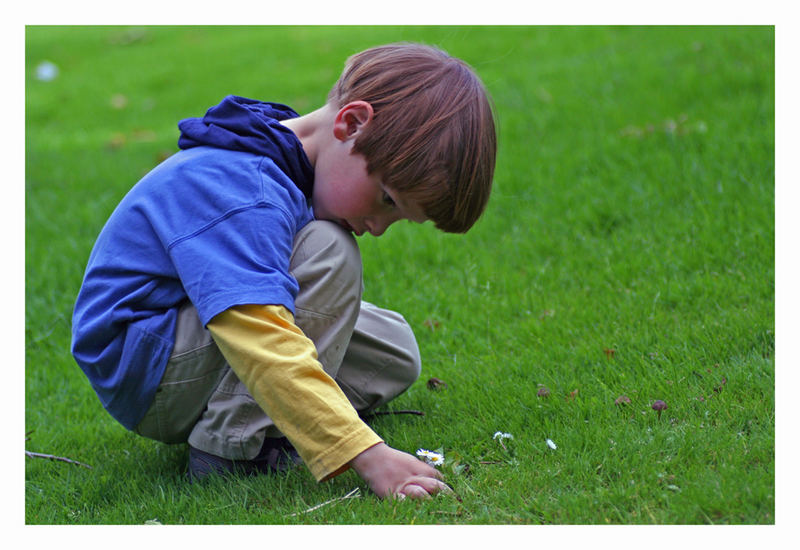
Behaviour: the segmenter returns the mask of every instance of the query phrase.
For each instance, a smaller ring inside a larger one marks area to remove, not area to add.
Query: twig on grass
[[[432,512],[433,514],[448,515],[461,516],[463,513],[462,509],[455,512],[440,510],[435,510]]]
[[[425,416],[425,413],[423,411],[415,410],[397,410],[393,411],[375,411],[360,415],[362,419],[366,419],[374,416],[387,415],[410,415]]]
[[[332,499],[311,507],[303,511],[290,514],[284,517],[290,517],[308,513],[314,511],[327,505],[332,503],[350,498],[356,498],[360,497],[360,489],[357,487],[351,491],[344,496]]]
[[[416,410],[398,410],[394,411],[377,411],[370,414],[375,415],[383,415],[404,414],[409,414],[413,415],[424,416],[425,414],[424,412]]]
[[[25,452],[27,457],[36,458],[41,458],[48,459],[54,461],[59,461],[77,465],[90,469],[92,469],[92,467],[86,464],[64,457],[47,454],[31,452],[26,450]]]

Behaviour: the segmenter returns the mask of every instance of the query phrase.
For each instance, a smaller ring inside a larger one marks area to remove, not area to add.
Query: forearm
[[[333,379],[325,373],[317,359],[314,345],[294,323],[291,313],[281,306],[266,306],[248,305],[233,308],[218,315],[208,324],[208,328],[231,367],[278,428],[295,446],[306,464],[318,480],[326,479],[347,469],[349,461],[366,449],[382,441],[360,418]]]

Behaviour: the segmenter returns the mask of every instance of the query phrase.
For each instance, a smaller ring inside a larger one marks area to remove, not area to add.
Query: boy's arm
[[[214,317],[207,325],[215,341],[233,370],[277,426],[292,442],[314,476],[319,480],[328,479],[352,466],[370,485],[371,489],[381,497],[394,494],[412,497],[424,497],[446,487],[437,480],[439,472],[412,456],[387,446],[361,419],[333,379],[325,373],[317,359],[315,346],[294,323],[293,315],[281,305],[242,305],[230,309]]]

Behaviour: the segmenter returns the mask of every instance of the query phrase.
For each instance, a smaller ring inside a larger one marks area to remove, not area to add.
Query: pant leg
[[[197,421],[203,413],[208,402],[226,373],[230,368],[208,332],[202,325],[195,307],[187,300],[179,309],[173,350],[151,406],[134,431],[143,436],[167,443],[179,443],[186,442]]]

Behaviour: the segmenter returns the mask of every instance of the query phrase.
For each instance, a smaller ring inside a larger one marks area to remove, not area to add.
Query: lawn
[[[775,60],[773,27],[28,27],[26,32],[25,333],[25,450],[68,457],[92,468],[32,457],[25,462],[25,522],[31,524],[771,524],[775,523]],[[176,149],[178,119],[201,115],[228,94],[287,103],[303,114],[320,106],[348,55],[372,45],[401,39],[437,44],[474,66],[491,92],[498,117],[499,153],[492,199],[483,219],[467,235],[445,235],[428,225],[396,224],[382,238],[361,237],[366,300],[402,312],[416,331],[423,358],[422,378],[385,411],[417,410],[425,415],[388,414],[369,421],[391,446],[410,452],[422,447],[445,453],[443,473],[458,495],[419,502],[378,501],[352,471],[321,485],[302,467],[283,476],[185,483],[187,449],[138,438],[107,416],[69,352],[72,307],[94,239],[118,201],[141,176]],[[668,405],[660,414],[650,407],[657,399]],[[447,384],[430,390],[431,377]]]

